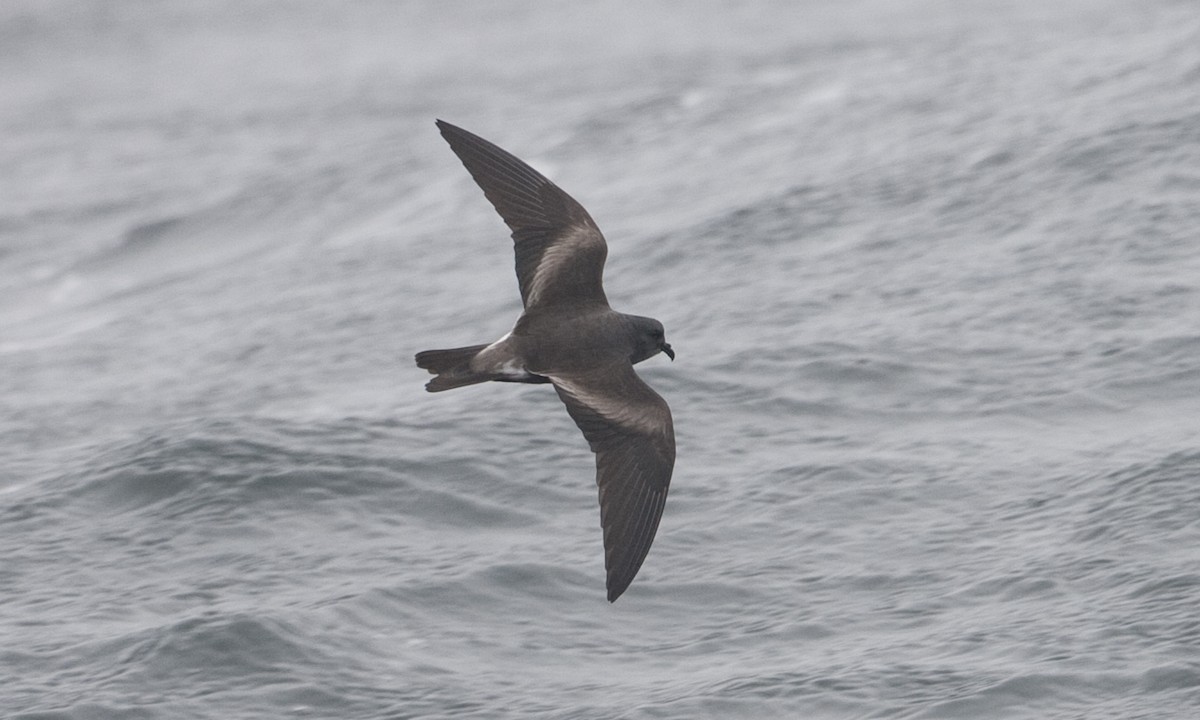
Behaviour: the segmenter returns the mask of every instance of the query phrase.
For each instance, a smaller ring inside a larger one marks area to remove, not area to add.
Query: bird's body
[[[609,600],[614,601],[628,586],[643,562],[657,529],[673,469],[675,450],[672,418],[666,402],[637,376],[632,366],[661,352],[675,358],[658,320],[612,311],[603,292],[602,275],[607,248],[601,232],[581,205],[519,159],[483,139],[440,120],[438,128],[512,231],[518,280],[525,309],[510,333],[490,344],[417,353],[416,364],[436,375],[426,386],[432,393],[489,381],[552,384],[596,454]]]

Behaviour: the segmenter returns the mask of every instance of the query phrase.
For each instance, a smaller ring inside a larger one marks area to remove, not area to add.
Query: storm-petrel
[[[661,323],[655,319],[616,312],[609,305],[601,282],[607,251],[604,236],[582,205],[520,159],[484,139],[438,119],[438,129],[512,232],[523,311],[511,332],[491,344],[418,352],[415,363],[436,376],[425,386],[431,393],[488,381],[552,384],[595,454],[609,602],[615,601],[632,582],[649,550],[661,518],[675,461],[675,444],[671,412],[666,402],[638,377],[632,366],[661,352],[675,359]]]

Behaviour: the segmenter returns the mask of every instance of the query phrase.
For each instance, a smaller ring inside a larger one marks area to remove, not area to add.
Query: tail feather
[[[437,392],[493,380],[495,376],[489,373],[477,373],[470,368],[470,361],[488,345],[475,345],[466,347],[424,351],[416,354],[416,365],[437,376],[428,382],[425,388],[430,392]]]

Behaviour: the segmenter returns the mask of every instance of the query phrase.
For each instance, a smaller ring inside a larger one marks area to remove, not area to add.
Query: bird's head
[[[675,354],[670,344],[666,342],[663,325],[655,319],[637,316],[630,316],[635,330],[635,342],[634,351],[631,357],[631,362],[635,364],[651,357],[661,352],[665,353],[673,362]]]

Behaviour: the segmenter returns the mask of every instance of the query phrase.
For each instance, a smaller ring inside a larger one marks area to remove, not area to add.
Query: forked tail
[[[466,347],[425,351],[417,353],[415,362],[418,366],[437,376],[427,383],[426,388],[429,392],[437,392],[493,380],[495,376],[490,373],[477,373],[470,368],[470,361],[488,345],[476,345]]]

